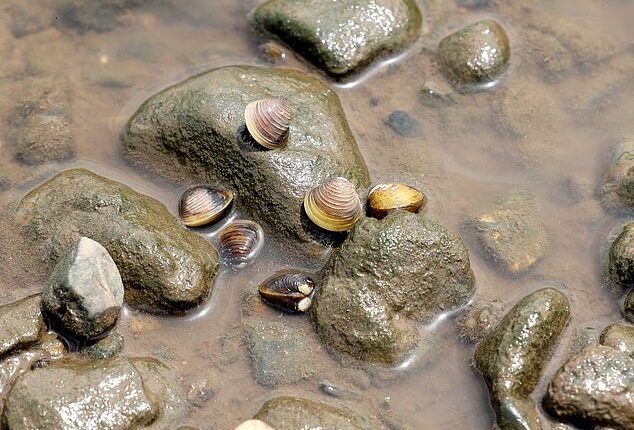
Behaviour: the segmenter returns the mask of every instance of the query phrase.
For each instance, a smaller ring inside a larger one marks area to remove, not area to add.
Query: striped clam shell
[[[282,147],[288,134],[291,117],[292,115],[290,107],[286,101],[280,98],[269,98],[252,102],[247,105],[244,112],[246,127],[251,135],[259,144],[268,149],[276,149]]]
[[[305,273],[286,271],[277,273],[262,283],[259,288],[259,294],[265,301],[273,306],[288,312],[302,313],[309,309],[312,304],[312,295],[315,285],[314,281]]]
[[[399,183],[385,183],[374,186],[370,191],[368,197],[368,203],[370,215],[375,218],[380,219],[384,217],[389,213],[394,210],[400,209],[415,213],[422,207],[425,202],[425,197],[422,192],[410,186]]]
[[[262,229],[257,223],[247,220],[239,220],[231,223],[222,230],[219,235],[219,240],[221,247],[221,252],[223,259],[227,264],[235,266],[240,266],[250,261],[258,252],[263,244],[263,233]]]
[[[341,177],[336,177],[325,182],[307,193],[304,199],[304,210],[312,222],[323,229],[334,232],[342,232],[350,230],[362,216],[362,208],[359,197],[353,184],[346,179]]]
[[[213,187],[205,186],[195,186],[185,191],[181,197],[179,204],[179,216],[187,227],[200,227],[212,224],[216,222],[226,214],[232,203],[234,195],[231,191],[218,189]]]

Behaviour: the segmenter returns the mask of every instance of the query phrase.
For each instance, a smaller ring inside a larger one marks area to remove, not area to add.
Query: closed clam
[[[312,295],[315,285],[314,281],[307,275],[303,273],[286,271],[277,273],[262,283],[259,288],[259,294],[266,302],[276,307],[289,312],[295,312],[299,313],[304,312],[312,305]]]
[[[369,193],[368,200],[369,211],[371,216],[380,220],[393,210],[400,209],[415,213],[422,207],[425,202],[425,197],[423,193],[412,187],[399,183],[385,183],[374,186]]]
[[[307,193],[304,199],[304,209],[310,220],[318,226],[326,230],[334,232],[342,232],[350,230],[362,216],[362,209],[359,197],[353,184],[346,179],[341,177],[336,177],[325,182]]]
[[[221,253],[225,262],[228,264],[238,266],[245,264],[253,258],[262,246],[263,242],[263,233],[262,229],[257,223],[247,220],[238,220],[228,225],[220,232],[219,237],[221,248]]]
[[[179,204],[179,215],[186,226],[191,227],[199,227],[211,224],[219,220],[228,210],[232,203],[234,195],[231,191],[219,189],[207,186],[195,186],[185,191],[181,197]]]
[[[290,107],[286,101],[280,98],[269,98],[252,102],[246,106],[244,115],[247,129],[256,142],[268,149],[276,149],[282,147],[288,134],[291,117],[291,112]]]

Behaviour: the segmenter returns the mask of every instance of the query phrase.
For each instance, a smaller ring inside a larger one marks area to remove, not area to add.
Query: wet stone
[[[94,339],[102,336],[115,326],[123,301],[124,289],[118,269],[108,252],[103,246],[91,239],[82,236],[57,263],[47,285],[42,292],[42,306],[55,325],[76,339]]]
[[[405,137],[418,137],[422,135],[422,127],[419,121],[406,112],[400,110],[396,110],[391,113],[386,120],[386,124],[396,133]]]
[[[464,342],[473,343],[478,341],[489,335],[490,332],[498,325],[502,318],[503,314],[503,308],[501,300],[488,301],[484,300],[480,300],[468,306],[465,310],[458,318],[456,322],[459,336]]]
[[[517,192],[502,196],[495,201],[493,207],[476,217],[470,225],[475,231],[479,243],[486,254],[492,261],[499,265],[508,273],[515,274],[526,271],[542,258],[546,251],[547,243],[546,233],[539,212],[536,199],[530,192]]]
[[[129,10],[155,0],[62,0],[57,10],[60,24],[65,27],[74,29],[81,33],[88,31],[104,32],[113,30],[120,25],[122,16]]]
[[[86,346],[82,347],[81,352],[86,358],[101,359],[109,358],[119,354],[123,348],[124,344],[124,338],[118,331],[114,330],[107,335],[106,337]]]
[[[252,15],[253,25],[277,37],[307,59],[331,75],[340,76],[354,72],[369,64],[378,57],[400,49],[414,41],[420,32],[421,22],[421,13],[413,0],[342,0],[335,2],[325,2],[321,0],[270,0],[258,7]]]
[[[634,358],[634,326],[626,324],[612,324],[606,327],[605,327],[600,336],[600,343],[602,345],[614,348]]]
[[[74,242],[82,236],[90,237],[104,246],[118,267],[125,287],[125,301],[134,308],[155,313],[172,313],[185,311],[200,304],[208,297],[218,265],[218,254],[211,244],[204,239],[186,230],[162,203],[141,194],[124,185],[104,178],[81,168],[62,172],[26,195],[19,204],[15,216],[27,236],[33,238],[33,245],[37,247],[44,258],[52,263],[58,261]]]
[[[418,326],[443,313],[466,304],[474,293],[474,279],[470,267],[468,251],[461,239],[436,222],[420,215],[402,211],[394,211],[381,220],[366,218],[361,220],[331,259],[322,284],[316,294],[312,310],[313,320],[323,341],[335,350],[359,359],[376,363],[392,365],[402,361],[419,343]]]
[[[505,31],[495,20],[483,20],[469,26],[449,35],[440,41],[438,52],[438,61],[443,71],[452,82],[458,86],[467,85],[485,85],[496,80],[507,68],[510,57],[510,43]]]
[[[626,319],[633,323],[634,323],[634,290],[631,290],[626,296],[624,300],[623,309],[623,313]]]
[[[474,354],[475,366],[482,374],[490,390],[492,402],[497,418],[497,424],[501,430],[521,429],[541,430],[539,415],[530,397],[538,382],[542,371],[548,360],[570,316],[570,304],[565,295],[553,288],[544,288],[528,295],[519,301],[503,319],[496,329],[477,346]]]
[[[634,429],[634,358],[616,349],[598,345],[590,347],[568,360],[558,371],[550,382],[544,404],[548,412],[564,421],[586,425],[593,425],[621,430]]]
[[[0,357],[14,350],[30,346],[38,342],[45,329],[45,325],[42,316],[40,294],[31,296],[10,304],[0,306]]]
[[[375,420],[358,414],[346,408],[338,408],[327,404],[299,398],[289,397],[277,397],[266,402],[257,413],[254,418],[259,419],[272,426],[277,430],[294,430],[306,428],[314,428],[348,430],[366,430],[382,428]]]
[[[634,206],[634,139],[628,138],[621,142],[616,148],[610,165],[604,180],[604,184],[601,191],[603,205],[609,209],[626,209]]]
[[[622,227],[620,232],[610,246],[608,253],[608,274],[610,281],[618,285],[626,286],[630,286],[634,284],[634,222],[630,222]]]

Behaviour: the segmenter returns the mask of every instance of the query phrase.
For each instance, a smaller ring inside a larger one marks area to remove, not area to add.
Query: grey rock
[[[183,228],[162,203],[138,193],[125,185],[103,178],[81,168],[63,172],[26,195],[19,204],[15,215],[17,220],[43,256],[51,262],[55,262],[79,237],[88,236],[102,244],[108,251],[119,269],[125,288],[125,301],[134,308],[155,313],[182,312],[198,305],[208,297],[218,265],[218,254],[209,242]]]
[[[496,80],[507,68],[511,53],[510,42],[503,28],[495,20],[483,20],[453,33],[441,40],[438,49],[438,61],[443,71],[452,82],[458,86],[469,85],[483,85]]]
[[[336,94],[316,79],[297,71],[280,69],[268,69],[246,66],[233,66],[213,70],[185,81],[152,97],[142,105],[126,126],[122,138],[126,157],[134,162],[180,182],[217,183],[235,191],[237,207],[274,234],[290,252],[306,256],[313,263],[322,263],[330,249],[326,244],[334,242],[334,236],[318,233],[301,210],[304,194],[330,177],[343,175],[360,188],[370,185],[368,173],[357,147]],[[294,113],[285,149],[263,151],[245,131],[244,110],[248,102],[274,96],[286,98]]]
[[[590,347],[568,360],[557,372],[549,384],[547,394],[544,400],[544,406],[553,415],[564,421],[580,424],[612,428],[616,430],[626,430],[634,428],[634,358],[614,348],[599,345]]]
[[[526,271],[542,258],[546,251],[547,245],[547,237],[536,199],[530,192],[515,192],[501,197],[494,202],[493,207],[480,214],[468,225],[475,230],[478,241],[486,254],[492,261],[499,265],[508,273],[515,274]]]
[[[129,10],[140,6],[154,0],[64,0],[59,4],[57,12],[60,24],[66,27],[74,29],[81,33],[88,31],[104,32],[113,30],[121,24],[121,18],[124,13]]]
[[[346,408],[339,408],[326,404],[304,399],[291,397],[278,397],[267,401],[253,417],[267,423],[277,430],[294,430],[306,428],[314,428],[348,430],[373,430],[381,428],[380,424],[371,418],[362,416]]]
[[[458,329],[458,333],[461,339],[466,342],[473,343],[478,341],[489,335],[493,329],[495,329],[502,319],[503,313],[502,301],[498,300],[491,301],[483,300],[479,300],[474,303],[469,305],[459,317],[456,323]]]
[[[603,204],[609,209],[626,209],[634,206],[634,139],[630,138],[626,138],[616,147],[612,160],[605,177],[601,192]]]
[[[421,13],[413,0],[342,0],[335,2],[324,2],[320,0],[270,0],[258,7],[252,17],[253,25],[277,37],[317,66],[334,76],[342,76],[358,70],[380,56],[399,49],[415,40],[421,30]]]
[[[470,267],[468,251],[461,239],[439,224],[420,215],[396,210],[381,220],[366,217],[358,223],[329,263],[321,286],[316,294],[312,310],[313,320],[323,341],[336,350],[360,359],[383,364],[395,364],[404,359],[419,342],[418,326],[442,313],[466,304],[474,292],[474,279]]]
[[[45,326],[41,311],[41,304],[40,295],[37,294],[7,305],[0,306],[0,357],[14,350],[30,346],[38,342],[45,330]]]
[[[419,121],[406,112],[399,110],[395,110],[387,117],[386,123],[393,131],[402,136],[407,137],[418,137],[422,135],[422,127]]]
[[[634,285],[634,221],[624,225],[612,243],[609,248],[608,254],[607,271],[611,282],[617,285],[624,286],[629,286]]]
[[[48,316],[56,326],[77,339],[93,339],[105,335],[116,323],[124,299],[124,287],[117,267],[108,252],[103,246],[91,239],[82,237],[73,244],[66,254],[57,263],[47,285],[42,292],[42,306]]]
[[[570,304],[565,295],[553,288],[544,288],[528,295],[518,302],[504,318],[497,328],[478,345],[474,354],[475,366],[482,374],[490,390],[492,403],[497,415],[497,424],[501,430],[520,429],[541,430],[540,418],[530,397],[538,382],[541,373],[557,343],[558,339],[566,325],[570,315]]]
[[[623,305],[623,313],[626,319],[633,323],[634,323],[634,290],[631,290],[625,297]]]
[[[100,359],[109,358],[119,354],[123,348],[124,344],[124,338],[118,331],[114,330],[107,335],[107,336],[81,348],[81,354],[87,358]]]
[[[634,358],[634,326],[626,324],[611,324],[604,328],[600,337],[600,343],[602,345],[614,348],[626,354],[628,354]]]

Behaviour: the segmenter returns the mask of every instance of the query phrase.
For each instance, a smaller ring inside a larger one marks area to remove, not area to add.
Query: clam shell
[[[368,196],[368,203],[370,215],[375,218],[380,219],[384,217],[393,210],[400,209],[415,213],[422,207],[425,202],[425,197],[423,193],[412,187],[399,183],[384,183],[373,187]]]
[[[341,232],[350,230],[362,216],[362,209],[359,197],[353,184],[346,179],[341,177],[337,177],[329,180],[307,193],[304,199],[304,208],[306,213],[313,223],[326,230],[334,232]]]
[[[278,98],[270,98],[252,102],[247,105],[244,112],[246,126],[250,134],[259,144],[268,149],[276,149],[282,147],[288,134],[291,117],[291,112],[290,107],[285,100]]]
[[[306,274],[298,272],[279,272],[262,283],[259,288],[259,294],[266,302],[276,307],[289,312],[301,313],[306,311],[312,304],[312,295],[315,285],[314,281]]]
[[[220,232],[219,237],[222,257],[227,264],[239,266],[247,263],[255,256],[262,246],[263,242],[263,233],[262,229],[257,223],[247,220],[238,220],[228,225]]]
[[[232,192],[227,190],[222,190],[207,186],[195,186],[185,191],[181,197],[179,204],[179,216],[187,227],[199,227],[209,225],[219,220],[228,210],[232,203],[234,196]]]

